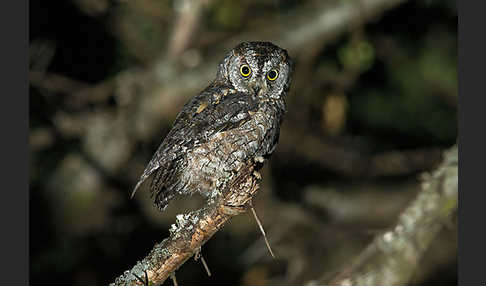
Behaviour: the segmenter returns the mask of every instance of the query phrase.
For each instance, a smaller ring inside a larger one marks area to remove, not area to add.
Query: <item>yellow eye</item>
[[[251,70],[249,66],[245,64],[240,67],[240,72],[242,76],[247,77],[251,74]]]
[[[278,74],[277,70],[274,69],[270,71],[267,74],[267,78],[268,80],[273,81],[277,79],[278,75]]]

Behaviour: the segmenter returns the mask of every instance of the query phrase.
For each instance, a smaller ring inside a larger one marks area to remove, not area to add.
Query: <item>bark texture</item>
[[[193,256],[198,254],[202,245],[206,242],[233,217],[241,213],[245,212],[259,188],[259,174],[255,173],[253,165],[248,165],[240,171],[237,176],[219,191],[224,195],[215,204],[203,209],[185,214],[178,214],[176,224],[171,225],[170,236],[154,246],[150,253],[142,260],[138,262],[132,269],[126,271],[113,282],[110,285],[114,286],[119,285],[144,285],[143,280],[146,272],[150,285],[160,285],[169,277],[188,259]]]

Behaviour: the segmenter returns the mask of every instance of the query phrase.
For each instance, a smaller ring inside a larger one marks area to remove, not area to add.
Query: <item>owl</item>
[[[287,51],[269,42],[243,42],[230,51],[219,65],[216,77],[204,90],[185,104],[175,120],[171,129],[146,167],[132,193],[132,197],[143,182],[152,176],[150,191],[155,204],[161,211],[165,210],[169,201],[177,195],[190,195],[198,193],[209,200],[218,197],[220,187],[231,179],[246,164],[262,165],[274,151],[279,137],[280,126],[286,111],[285,98],[290,86],[293,65]]]

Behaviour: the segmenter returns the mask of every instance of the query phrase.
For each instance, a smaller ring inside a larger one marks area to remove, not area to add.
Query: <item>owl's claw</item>
[[[253,170],[253,173],[254,177],[258,179],[259,180],[261,180],[262,177],[260,173],[259,172],[255,170],[254,172]]]
[[[246,209],[245,207],[231,206],[222,205],[220,208],[222,213],[228,215],[232,215],[232,216],[240,214],[246,211]]]
[[[260,163],[264,163],[265,159],[261,156],[256,156],[254,159],[254,161]]]

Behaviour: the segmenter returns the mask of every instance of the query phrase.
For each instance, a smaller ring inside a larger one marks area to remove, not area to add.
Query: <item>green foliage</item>
[[[211,20],[215,26],[224,29],[230,30],[239,28],[243,24],[245,12],[244,8],[248,5],[247,1],[220,0],[215,2],[212,6],[212,15]]]
[[[373,129],[387,130],[393,133],[400,133],[415,137],[431,137],[429,141],[453,141],[457,135],[456,117],[455,112],[442,103],[436,98],[431,98],[426,95],[418,96],[413,93],[407,93],[402,90],[386,89],[373,89],[352,101],[351,106],[352,112],[357,119],[362,121]]]
[[[375,59],[375,54],[373,46],[369,42],[365,41],[360,41],[356,43],[348,43],[338,49],[338,56],[341,63],[345,69],[354,70],[365,71],[369,69],[372,65]]]
[[[457,135],[457,108],[453,106],[457,100],[457,52],[456,41],[450,32],[435,29],[431,29],[419,43],[417,52],[408,45],[395,44],[394,55],[385,59],[386,80],[384,84],[361,91],[361,95],[354,98],[351,102],[351,113],[355,118],[371,128],[380,131],[395,133],[420,138],[427,142],[448,143],[454,142]]]

